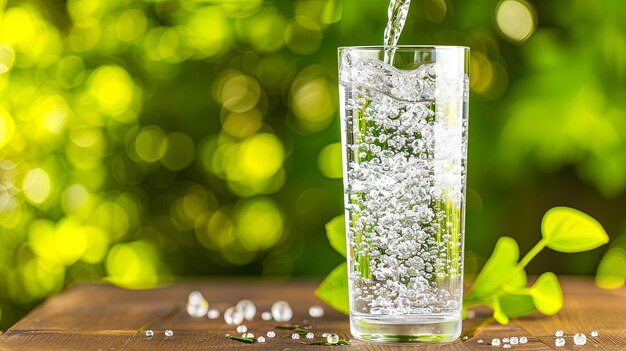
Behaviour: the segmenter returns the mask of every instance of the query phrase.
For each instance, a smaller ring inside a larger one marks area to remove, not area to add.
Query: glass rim
[[[389,46],[377,45],[375,46],[342,46],[338,47],[338,50],[347,49],[352,50],[375,51],[379,51],[384,50],[389,48],[396,49],[416,49],[414,50],[423,49],[451,50],[470,50],[470,47],[466,46],[444,45],[401,45]]]

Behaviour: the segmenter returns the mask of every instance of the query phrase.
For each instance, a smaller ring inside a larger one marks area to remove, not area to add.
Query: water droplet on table
[[[224,313],[224,318],[225,322],[229,325],[239,325],[244,319],[243,313],[235,308],[236,307],[229,307]]]
[[[210,319],[215,319],[219,318],[220,314],[220,312],[216,309],[210,309],[207,314],[207,317]]]
[[[244,319],[249,320],[253,320],[257,310],[255,305],[252,301],[245,299],[244,300],[240,300],[236,305],[236,309],[241,311],[243,313]]]
[[[577,345],[585,345],[587,341],[586,335],[582,333],[576,333],[573,338],[574,343]]]
[[[528,341],[527,337],[523,336],[521,338],[520,336],[519,343],[522,344],[526,344]]]
[[[565,345],[565,341],[564,339],[559,337],[555,341],[555,346],[558,347],[563,347]]]
[[[309,308],[309,315],[314,318],[318,318],[323,316],[324,314],[324,310],[321,306],[315,305],[314,305]]]
[[[336,334],[330,334],[327,338],[327,342],[330,344],[337,344],[339,340],[339,336]]]
[[[279,322],[285,322],[291,320],[292,316],[293,316],[293,312],[290,306],[287,302],[283,301],[277,301],[272,305],[271,309],[272,315],[275,320]]]

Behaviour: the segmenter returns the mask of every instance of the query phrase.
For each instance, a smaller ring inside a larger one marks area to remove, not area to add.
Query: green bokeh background
[[[335,48],[342,45],[381,45],[388,0],[236,0],[226,1],[38,0],[0,1],[0,329],[6,329],[41,300],[77,281],[105,280],[129,288],[149,287],[175,279],[202,276],[322,277],[343,259],[325,240],[324,224],[343,210]],[[626,205],[626,2],[619,0],[500,1],[414,0],[400,44],[446,44],[471,46],[471,88],[466,240],[468,273],[475,272],[501,234],[517,238],[524,252],[538,240],[541,215],[557,204],[575,207],[598,219],[614,239],[621,233]],[[530,272],[552,271],[567,274],[593,274],[605,247],[583,254],[542,253],[529,267]]]

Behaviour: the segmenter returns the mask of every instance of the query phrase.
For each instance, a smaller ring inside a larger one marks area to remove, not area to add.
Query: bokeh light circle
[[[94,98],[96,102],[103,112],[109,114],[118,115],[125,111],[129,106],[133,98],[134,90],[134,82],[126,70],[116,65],[106,65],[100,67],[93,72],[89,79],[89,92]]]
[[[319,24],[308,17],[304,16],[296,16],[290,21],[285,30],[285,41],[288,48],[295,53],[303,55],[311,54],[317,51],[321,44],[323,36]]]
[[[238,153],[239,164],[239,168],[242,174],[245,178],[269,178],[279,170],[282,165],[284,157],[284,150],[280,141],[276,136],[266,133],[255,135],[246,139],[241,145]]]
[[[179,171],[189,166],[193,162],[195,154],[195,145],[192,139],[187,134],[180,132],[175,132],[167,135],[164,141],[160,143],[164,143],[166,151],[164,153],[160,161],[165,167],[173,171]]]
[[[145,32],[148,26],[148,21],[143,11],[136,9],[131,9],[122,13],[117,19],[115,29],[117,38],[124,42],[132,42],[140,38]]]
[[[295,80],[291,87],[289,98],[290,106],[300,126],[309,131],[318,131],[327,127],[335,113],[336,109],[335,99],[333,94],[334,90],[330,82],[321,76],[323,71],[321,67],[317,66],[311,66],[301,72]]]
[[[275,204],[275,203],[267,198],[255,198],[243,202],[238,208],[236,212],[237,237],[242,246],[248,250],[253,251],[265,250],[275,245],[281,237],[283,232],[283,220],[281,212]]]
[[[135,139],[134,145],[137,156],[143,161],[152,163],[160,160],[166,153],[168,146],[166,136],[162,129],[156,126],[149,126],[143,128],[138,134]]]
[[[10,141],[12,137],[15,130],[15,125],[12,116],[7,113],[7,112],[0,108],[0,148],[1,148]]]
[[[35,168],[28,171],[24,176],[22,190],[27,200],[34,204],[41,204],[47,199],[50,194],[52,187],[52,183],[50,177],[46,171],[41,168]]]
[[[332,143],[323,148],[320,152],[318,158],[318,166],[323,175],[329,178],[336,179],[343,177],[342,164],[342,152],[341,143]]]
[[[496,22],[501,33],[510,40],[516,42],[524,42],[532,33],[535,26],[535,14],[534,10],[530,4],[523,0],[505,0],[500,2],[496,11]]]

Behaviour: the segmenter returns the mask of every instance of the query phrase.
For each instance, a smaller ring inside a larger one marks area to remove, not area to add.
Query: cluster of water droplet
[[[200,318],[205,316],[211,319],[215,319],[219,318],[220,314],[219,310],[213,308],[209,309],[209,303],[199,291],[192,291],[188,296],[186,307],[187,313],[192,317],[196,318]]]
[[[579,346],[587,344],[587,336],[583,333],[578,332],[571,337],[575,345]],[[563,347],[566,343],[565,336],[562,330],[558,330],[554,333],[557,338],[555,340],[555,347]],[[595,329],[589,334],[593,337],[597,337],[599,334]]]
[[[466,75],[446,73],[438,63],[424,64],[414,70],[402,71],[380,61],[358,58],[346,50],[341,52],[340,75],[342,104],[346,114],[343,124],[348,166],[344,185],[349,223],[348,234],[352,253],[350,271],[352,308],[358,313],[397,315],[416,313],[459,313],[461,306],[461,280],[464,179],[466,158],[466,111],[468,80]]]
[[[526,344],[528,341],[527,337],[524,336],[520,337],[505,337],[501,339],[497,338],[492,339],[491,344],[493,346],[502,346],[502,348],[510,348],[519,344]],[[554,340],[555,347],[564,347],[566,344],[566,336],[562,330],[557,329],[554,334],[555,339]],[[583,333],[578,332],[571,337],[575,345],[580,346],[587,344],[587,336]],[[598,331],[594,330],[590,332],[591,337],[596,337],[599,335]],[[484,340],[480,339],[476,343],[482,344]]]
[[[149,329],[145,331],[145,335],[149,338],[151,338],[155,335],[153,330]],[[169,330],[165,330],[164,333],[165,337],[171,337],[174,335],[173,331],[168,329]]]
[[[255,318],[257,311],[257,306],[250,300],[244,299],[239,301],[233,306],[227,307],[223,314],[224,320],[228,325],[236,325],[236,332],[240,334],[242,338],[252,339],[256,338],[256,342],[263,343],[267,341],[266,337],[271,339],[276,337],[276,332],[272,330],[267,331],[266,336],[261,335],[257,337],[254,333],[250,332],[244,321],[251,321]],[[188,296],[186,307],[186,311],[191,317],[198,318],[206,316],[210,319],[217,319],[220,315],[220,311],[214,308],[209,309],[209,303],[199,291],[193,291]],[[289,303],[280,300],[273,303],[269,311],[265,311],[261,312],[261,319],[265,321],[288,322],[293,318],[293,311]],[[311,305],[308,310],[309,315],[314,318],[321,318],[324,314],[324,308],[318,305]],[[338,343],[339,337],[335,334],[325,333],[323,336],[328,343],[334,344]],[[303,337],[310,340],[315,338],[314,332],[307,332]],[[146,336],[150,338],[156,334],[151,330],[146,330]],[[173,336],[172,330],[166,330],[163,334],[167,337]],[[292,339],[300,339],[301,335],[294,332],[291,336]],[[308,320],[304,320],[304,324],[308,324]],[[229,333],[225,337],[232,337]]]
[[[528,341],[527,337],[523,336],[521,337],[514,336],[510,337],[505,337],[501,339],[497,338],[492,339],[491,344],[493,346],[498,346],[502,345],[504,349],[505,348],[511,348],[511,346],[514,346],[520,344],[526,344]],[[479,339],[477,342],[481,344],[483,343],[483,339]]]

